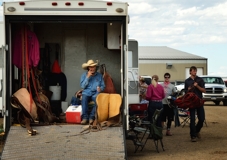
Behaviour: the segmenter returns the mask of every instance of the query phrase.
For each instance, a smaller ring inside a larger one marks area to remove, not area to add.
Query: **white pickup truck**
[[[212,101],[217,105],[219,105],[222,100],[224,106],[227,106],[227,89],[223,80],[220,76],[215,76],[203,75],[205,76],[200,76],[204,81],[205,83],[206,93],[203,93],[203,99],[206,101]]]

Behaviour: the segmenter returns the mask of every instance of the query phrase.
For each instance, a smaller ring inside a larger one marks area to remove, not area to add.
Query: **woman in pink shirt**
[[[153,75],[152,78],[152,84],[148,86],[146,94],[146,100],[150,101],[149,102],[148,111],[148,120],[152,122],[152,117],[156,109],[160,110],[161,109],[163,108],[162,99],[164,99],[165,98],[164,89],[162,86],[163,85],[158,84],[158,79],[159,79],[157,75]],[[156,125],[161,127],[161,121],[160,117],[161,117],[160,115],[157,121],[157,123]]]

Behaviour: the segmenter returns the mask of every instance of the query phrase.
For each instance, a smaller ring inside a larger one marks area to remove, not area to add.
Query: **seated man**
[[[92,60],[88,60],[88,62],[83,64],[82,63],[82,68],[86,70],[88,70],[82,74],[80,82],[81,88],[83,89],[82,94],[82,102],[81,100],[82,108],[82,119],[81,124],[84,125],[88,123],[88,118],[89,120],[89,124],[93,123],[94,119],[95,119],[96,105],[96,97],[99,93],[105,89],[105,86],[102,74],[98,73],[96,67],[97,67],[97,63],[96,63]],[[90,115],[88,115],[88,105],[89,101],[93,101],[95,103],[90,113]]]

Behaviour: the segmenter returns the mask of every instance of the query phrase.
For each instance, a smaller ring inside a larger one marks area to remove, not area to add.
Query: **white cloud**
[[[139,2],[141,3],[129,3],[129,12],[132,14],[145,14],[156,11],[158,9],[154,7],[148,3],[144,2]]]
[[[192,16],[198,11],[198,8],[196,7],[191,7],[193,8],[182,9],[178,9],[176,13],[177,15],[177,16],[181,17],[185,17]]]
[[[189,25],[192,26],[190,25],[198,26],[199,24],[200,23],[195,21],[189,20],[182,20],[174,22],[174,25]]]
[[[148,39],[151,44],[158,45],[163,45],[163,44],[172,46],[190,44],[199,44],[222,43],[227,43],[227,36],[223,36],[223,32],[227,34],[227,16],[225,16],[227,12],[225,8],[227,8],[227,2],[220,4],[215,4],[212,6],[208,6],[209,3],[204,5],[201,0],[201,5],[191,5],[178,2],[173,0],[171,4],[169,0],[164,2],[170,3],[169,5],[165,5],[162,0],[158,2],[161,4],[149,2],[156,8],[150,14],[142,12],[134,17],[134,13],[132,14],[131,21],[129,25],[129,31],[130,37],[137,38],[141,43],[140,44],[146,43],[147,46]],[[131,14],[130,10],[129,8],[129,14]]]
[[[227,9],[226,11],[227,3],[227,2],[223,3],[222,3],[215,6],[212,6],[204,10],[205,16],[208,17],[213,18],[211,17],[218,16],[226,16],[227,14]],[[218,17],[221,18],[223,17]]]

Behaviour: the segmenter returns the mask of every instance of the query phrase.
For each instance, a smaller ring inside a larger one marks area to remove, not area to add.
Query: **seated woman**
[[[140,102],[143,103],[148,103],[150,102],[146,100],[146,94],[148,86],[145,81],[143,77],[140,77],[139,80],[139,88],[140,92],[139,90],[140,94],[139,92],[140,100]]]

